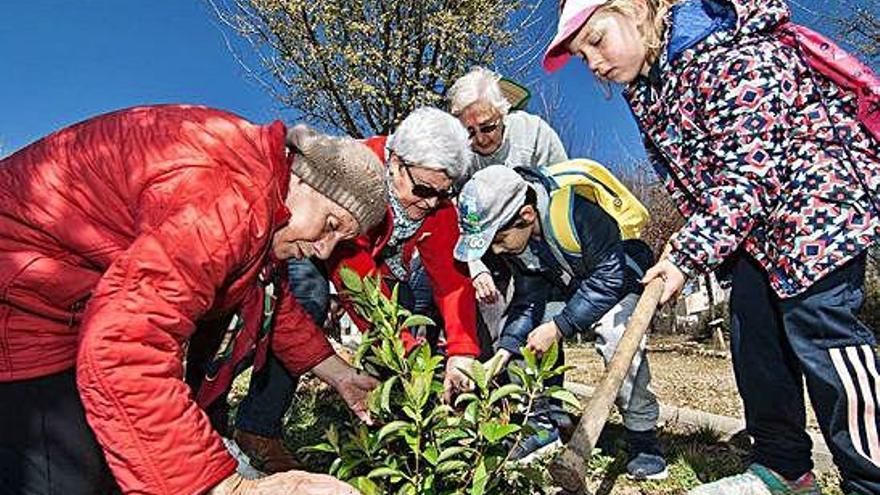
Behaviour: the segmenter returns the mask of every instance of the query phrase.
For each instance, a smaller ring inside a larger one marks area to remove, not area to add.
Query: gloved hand
[[[311,473],[300,471],[289,471],[258,479],[245,479],[236,473],[227,478],[209,492],[208,495],[360,495],[360,493],[349,485],[328,475]]]
[[[465,373],[461,371],[463,369],[469,371],[475,359],[470,356],[461,355],[457,356],[452,356],[448,357],[446,367],[444,381],[444,389],[443,398],[446,403],[450,404],[457,394],[472,390],[474,385]]]

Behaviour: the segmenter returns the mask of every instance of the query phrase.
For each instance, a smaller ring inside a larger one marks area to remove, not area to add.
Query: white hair
[[[408,115],[399,125],[389,140],[389,149],[406,162],[424,168],[442,171],[456,182],[469,173],[473,159],[468,134],[458,119],[444,111],[433,107],[420,107]]]
[[[484,101],[492,105],[503,115],[507,114],[511,106],[510,102],[503,96],[499,83],[501,76],[490,70],[477,66],[465,75],[457,79],[448,92],[448,99],[451,113],[456,116],[460,115],[467,107],[479,101]]]

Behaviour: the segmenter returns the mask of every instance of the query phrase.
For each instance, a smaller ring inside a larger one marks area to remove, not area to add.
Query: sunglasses
[[[406,172],[409,179],[412,185],[411,190],[414,195],[420,198],[436,198],[440,200],[446,200],[455,196],[456,192],[454,188],[450,188],[445,190],[439,190],[427,185],[416,182],[410,170],[412,166],[399,157],[402,167]]]
[[[467,130],[469,138],[472,139],[478,134],[490,134],[496,131],[501,124],[501,119],[496,120],[496,121],[485,124],[480,125],[475,128],[473,127],[468,127]]]

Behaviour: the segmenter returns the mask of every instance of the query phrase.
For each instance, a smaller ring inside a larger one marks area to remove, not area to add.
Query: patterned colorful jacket
[[[876,205],[880,200],[880,145],[856,119],[856,95],[835,86],[806,65],[797,48],[783,45],[776,30],[788,21],[789,13],[784,0],[688,0],[672,8],[665,49],[649,76],[635,81],[624,93],[640,126],[651,160],[687,222],[672,238],[671,260],[688,275],[713,269],[741,246],[765,268],[775,292],[782,297],[794,296],[877,241],[880,227]]]

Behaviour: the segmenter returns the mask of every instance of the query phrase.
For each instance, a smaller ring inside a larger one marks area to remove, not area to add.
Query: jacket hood
[[[774,31],[781,25],[789,21],[790,12],[785,0],[686,0],[673,6],[670,12],[670,26],[668,30],[665,56],[670,63],[674,62],[687,50],[716,34],[707,42],[712,46],[736,39]]]

